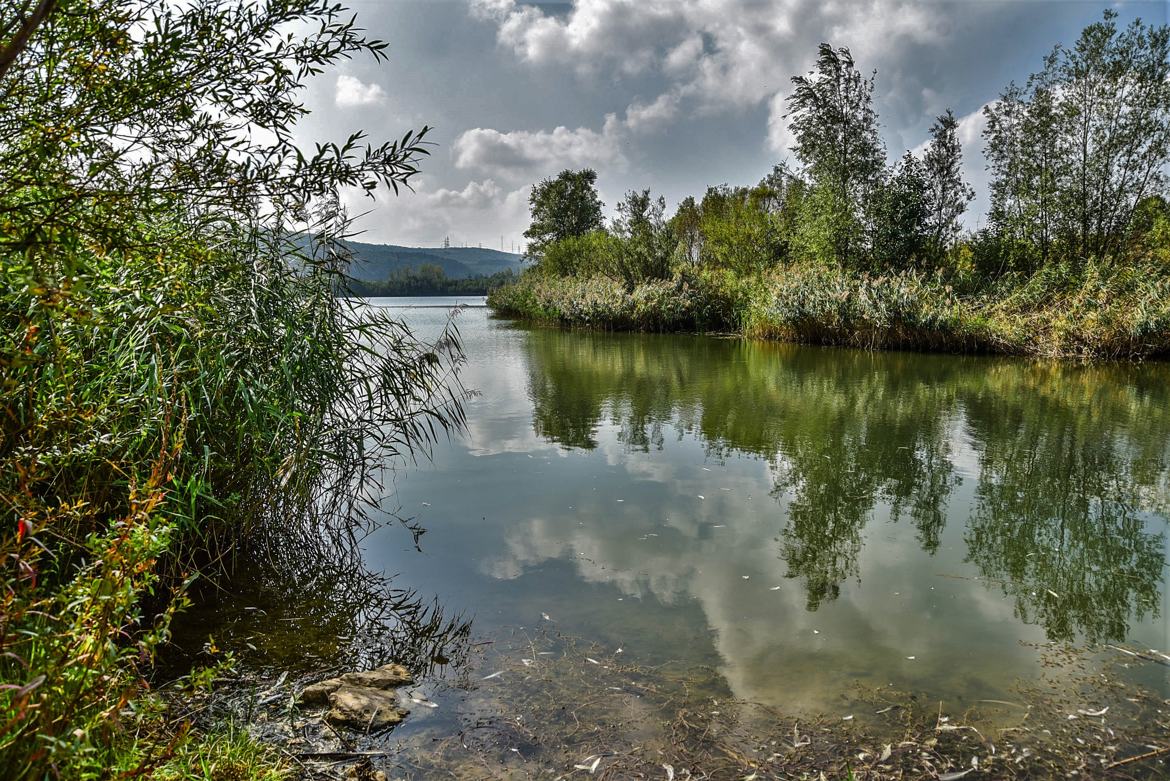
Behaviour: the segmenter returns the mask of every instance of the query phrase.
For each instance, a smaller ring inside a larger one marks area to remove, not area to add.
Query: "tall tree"
[[[961,228],[960,219],[974,195],[974,189],[962,179],[962,149],[957,135],[958,121],[951,110],[948,110],[937,118],[931,129],[931,140],[923,159],[923,172],[927,186],[927,209],[926,224],[928,251],[937,262],[951,247]]]
[[[1081,258],[1107,254],[1117,248],[1139,202],[1147,195],[1165,188],[1167,164],[1170,160],[1170,27],[1152,27],[1135,20],[1125,31],[1118,31],[1115,11],[1107,10],[1102,20],[1086,27],[1073,48],[1058,46],[1049,57],[1040,80],[1055,95],[1055,109],[1065,144],[1066,159],[1062,168],[1066,173],[1061,195],[1062,228],[1074,253]]]
[[[835,49],[825,42],[820,46],[816,67],[806,75],[792,78],[794,90],[787,100],[789,125],[796,142],[794,150],[816,188],[832,199],[843,213],[835,223],[845,226],[862,215],[862,205],[880,181],[885,164],[885,150],[878,134],[878,120],[872,105],[875,74],[865,79],[857,69],[848,48]],[[837,260],[849,263],[857,252],[855,231],[843,228],[834,231],[831,240]]]
[[[698,263],[702,244],[702,235],[700,230],[701,212],[693,196],[688,196],[679,203],[675,214],[670,220],[668,224],[684,257],[691,263]]]
[[[987,124],[984,130],[985,153],[992,176],[989,221],[995,233],[1008,244],[1020,247],[1023,254],[1032,255],[1042,264],[1048,261],[1051,253],[1056,221],[1055,209],[1060,162],[1058,129],[1056,125],[1051,92],[1037,88],[1034,76],[1025,88],[1012,83],[994,103],[983,108]]]
[[[871,203],[872,256],[876,269],[880,271],[909,268],[920,264],[930,242],[931,188],[924,164],[908,151],[890,174],[887,182],[874,193]]]
[[[528,256],[539,257],[550,243],[566,238],[581,236],[603,227],[602,205],[596,189],[597,173],[590,169],[583,169],[578,171],[564,170],[554,178],[543,180],[533,187],[529,199],[532,223],[523,235],[530,241],[527,250]]]
[[[612,232],[622,243],[619,255],[619,270],[626,282],[631,285],[651,279],[662,279],[669,276],[672,245],[672,235],[665,221],[665,201],[663,197],[654,198],[648,189],[637,191],[629,191],[617,208],[617,216],[613,223]]]
[[[1086,27],[1073,47],[1058,46],[1045,58],[1043,70],[1029,78],[1024,89],[1013,85],[987,110],[987,153],[993,177],[991,222],[1011,239],[1034,239],[1045,261],[1056,246],[1075,259],[1109,255],[1120,248],[1139,204],[1147,197],[1165,192],[1170,161],[1170,27],[1144,25],[1139,19],[1124,30],[1118,30],[1115,11],[1106,11],[1102,20]]]

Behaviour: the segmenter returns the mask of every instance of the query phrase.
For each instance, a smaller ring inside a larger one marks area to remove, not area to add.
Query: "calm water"
[[[399,474],[394,504],[428,529],[419,554],[402,528],[390,524],[367,541],[367,558],[421,592],[474,616],[477,636],[520,626],[554,628],[625,652],[643,663],[677,660],[716,667],[736,695],[798,710],[826,710],[856,683],[905,687],[956,703],[999,695],[1040,671],[1039,647],[1050,641],[1170,649],[1166,583],[1170,508],[1170,366],[1081,367],[996,359],[858,352],[685,336],[589,334],[518,326],[479,307],[456,317],[469,358],[464,383],[480,392],[469,404],[467,435],[436,447],[434,462]],[[423,334],[438,332],[448,315],[442,300],[428,299],[433,308],[404,308],[401,314]],[[1153,683],[1168,686],[1170,669],[1148,666]]]

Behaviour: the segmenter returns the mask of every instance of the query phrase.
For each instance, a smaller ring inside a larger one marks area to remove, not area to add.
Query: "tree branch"
[[[57,0],[40,0],[33,12],[24,22],[11,41],[0,50],[0,80],[6,75],[17,58],[26,48],[33,33],[48,17],[53,11],[57,4]]]

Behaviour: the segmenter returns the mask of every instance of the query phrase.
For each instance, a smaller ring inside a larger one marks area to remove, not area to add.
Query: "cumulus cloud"
[[[758,0],[707,0],[701,3],[679,3],[674,0],[576,0],[565,14],[550,14],[516,0],[470,0],[475,16],[495,25],[499,45],[535,67],[562,66],[604,84],[637,73],[665,81],[667,88],[653,104],[631,103],[626,110],[623,130],[642,132],[663,127],[684,108],[699,115],[763,107],[767,110],[767,147],[784,158],[791,148],[784,101],[792,76],[809,70],[821,40],[850,48],[863,71],[876,67],[880,72],[877,99],[887,118],[896,117],[885,129],[892,150],[903,147],[903,135],[915,143],[929,126],[929,117],[946,107],[931,86],[934,72],[920,63],[941,54],[953,32],[953,10],[948,5],[902,0],[872,0],[864,5],[803,0],[763,3]],[[976,8],[963,10],[970,16],[988,12]]]
[[[386,94],[382,87],[376,83],[367,84],[355,77],[341,73],[336,79],[335,106],[344,108],[382,104],[386,99]]]
[[[600,131],[584,127],[572,129],[561,126],[549,131],[502,131],[486,128],[476,128],[465,131],[457,137],[452,147],[455,166],[511,180],[530,181],[534,178],[550,174],[562,169],[587,167],[623,170],[626,161],[621,142],[624,129],[615,114],[607,116]]]
[[[633,132],[646,132],[662,127],[674,119],[678,112],[680,100],[679,95],[675,93],[665,93],[649,104],[633,103],[626,109],[625,126]]]
[[[568,14],[554,16],[514,0],[470,0],[477,16],[496,23],[499,43],[534,65],[562,64],[589,74],[605,67],[620,73],[658,72],[678,79],[677,87],[708,107],[755,105],[773,96],[793,74],[803,71],[814,55],[815,43],[825,40],[851,47],[861,62],[878,66],[902,59],[906,45],[935,45],[944,35],[946,9],[907,0],[873,0],[864,9],[850,3],[824,3],[819,0],[788,0],[776,4],[747,0],[708,0],[702,3],[679,3],[674,0],[576,0]]]

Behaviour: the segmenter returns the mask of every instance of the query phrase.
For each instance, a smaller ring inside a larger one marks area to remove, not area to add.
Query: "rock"
[[[349,779],[356,779],[356,781],[387,781],[387,776],[383,771],[375,769],[370,761],[367,759],[347,768],[345,772],[345,777]]]
[[[332,723],[360,729],[379,730],[400,723],[409,712],[399,708],[396,694],[392,691],[386,691],[365,686],[343,685],[328,694],[328,702],[331,707],[325,718]]]
[[[405,685],[413,683],[412,677],[407,669],[403,665],[393,663],[382,666],[370,671],[348,673],[340,677],[344,684],[382,689]]]
[[[299,702],[306,705],[323,705],[327,704],[328,696],[342,685],[341,679],[337,678],[331,678],[310,685],[305,687],[302,691],[299,698]]]

